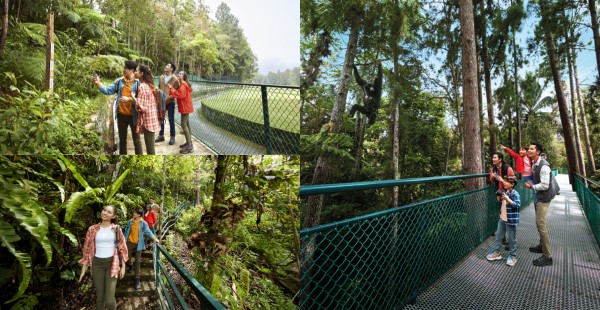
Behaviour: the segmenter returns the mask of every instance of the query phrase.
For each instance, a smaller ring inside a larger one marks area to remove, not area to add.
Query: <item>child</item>
[[[506,234],[508,235],[509,247],[510,252],[506,261],[506,265],[513,266],[517,263],[516,252],[516,229],[519,222],[520,199],[520,195],[514,188],[517,182],[516,177],[506,177],[503,181],[505,192],[502,196],[502,202],[500,219],[498,223],[497,229],[495,234],[496,238],[494,248],[488,252],[486,259],[490,261],[503,259],[500,253],[500,249],[502,242],[502,236]]]
[[[516,153],[512,150],[502,145],[499,145],[500,148],[509,153],[512,158],[515,159],[516,165],[516,172],[521,173],[522,177],[526,182],[530,180],[533,181],[532,172],[532,160],[528,157],[527,152],[527,147],[520,147],[519,154]]]

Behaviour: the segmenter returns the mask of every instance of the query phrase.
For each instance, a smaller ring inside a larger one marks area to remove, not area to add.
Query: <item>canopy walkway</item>
[[[585,184],[599,186],[582,178],[576,180],[577,194],[571,190],[567,175],[557,175],[561,192],[552,202],[547,216],[552,248],[553,266],[535,267],[531,262],[541,254],[530,253],[527,248],[538,244],[539,238],[535,223],[535,212],[530,191],[525,190],[520,182],[516,188],[522,195],[521,222],[517,229],[517,264],[513,267],[506,266],[505,260],[490,262],[484,258],[495,240],[490,236],[495,230],[499,214],[494,199],[494,190],[490,187],[429,200],[344,221],[301,230],[302,258],[302,292],[301,309],[341,308],[348,309],[489,309],[503,308],[524,309],[600,309],[600,260],[598,242],[600,238],[600,200]],[[319,186],[305,186],[303,194],[319,192]],[[343,186],[330,185],[330,193],[347,189]],[[378,183],[403,181],[368,182],[372,189]],[[502,251],[503,258],[507,256],[506,251]]]

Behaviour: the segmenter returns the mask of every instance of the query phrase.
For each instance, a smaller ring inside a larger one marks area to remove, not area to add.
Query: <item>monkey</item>
[[[373,82],[374,83],[369,83],[360,78],[357,68],[353,64],[353,69],[355,78],[358,85],[363,89],[364,93],[364,102],[363,106],[357,104],[353,105],[350,111],[350,115],[353,116],[357,110],[362,113],[368,117],[369,121],[369,125],[374,125],[377,115],[378,109],[380,106],[382,91],[382,67],[381,63],[379,63],[377,76]]]

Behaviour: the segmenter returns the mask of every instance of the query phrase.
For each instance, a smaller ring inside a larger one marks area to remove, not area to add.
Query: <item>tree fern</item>
[[[5,304],[11,303],[16,300],[23,295],[29,284],[31,278],[31,274],[32,264],[31,257],[27,254],[19,251],[14,247],[12,243],[19,241],[21,239],[16,233],[12,226],[6,222],[5,222],[3,218],[0,218],[0,241],[2,245],[8,249],[19,262],[21,267],[21,282],[18,290],[16,294],[9,300]]]

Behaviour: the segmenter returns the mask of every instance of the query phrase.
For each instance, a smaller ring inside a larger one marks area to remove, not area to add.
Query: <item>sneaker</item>
[[[534,247],[530,247],[529,250],[530,252],[537,253],[543,253],[542,249],[542,245],[540,244],[538,244],[538,245]]]
[[[157,142],[161,142],[166,140],[165,139],[164,136],[160,136],[155,139],[155,143]]]
[[[135,280],[134,288],[137,290],[140,290],[141,288],[140,277],[136,277]]]
[[[171,136],[169,141],[169,145],[174,145],[175,143],[175,137],[173,136]]]
[[[487,260],[490,261],[499,260],[503,258],[499,252],[493,252],[489,254],[486,257]]]
[[[540,267],[551,266],[553,263],[552,258],[547,257],[544,255],[533,261],[533,265],[536,266]]]
[[[182,148],[186,147],[188,145],[187,141],[186,143],[180,145],[179,147]]]
[[[506,261],[506,265],[510,266],[514,266],[516,263],[517,262],[517,258],[514,256],[513,255],[509,255],[509,256]]]

